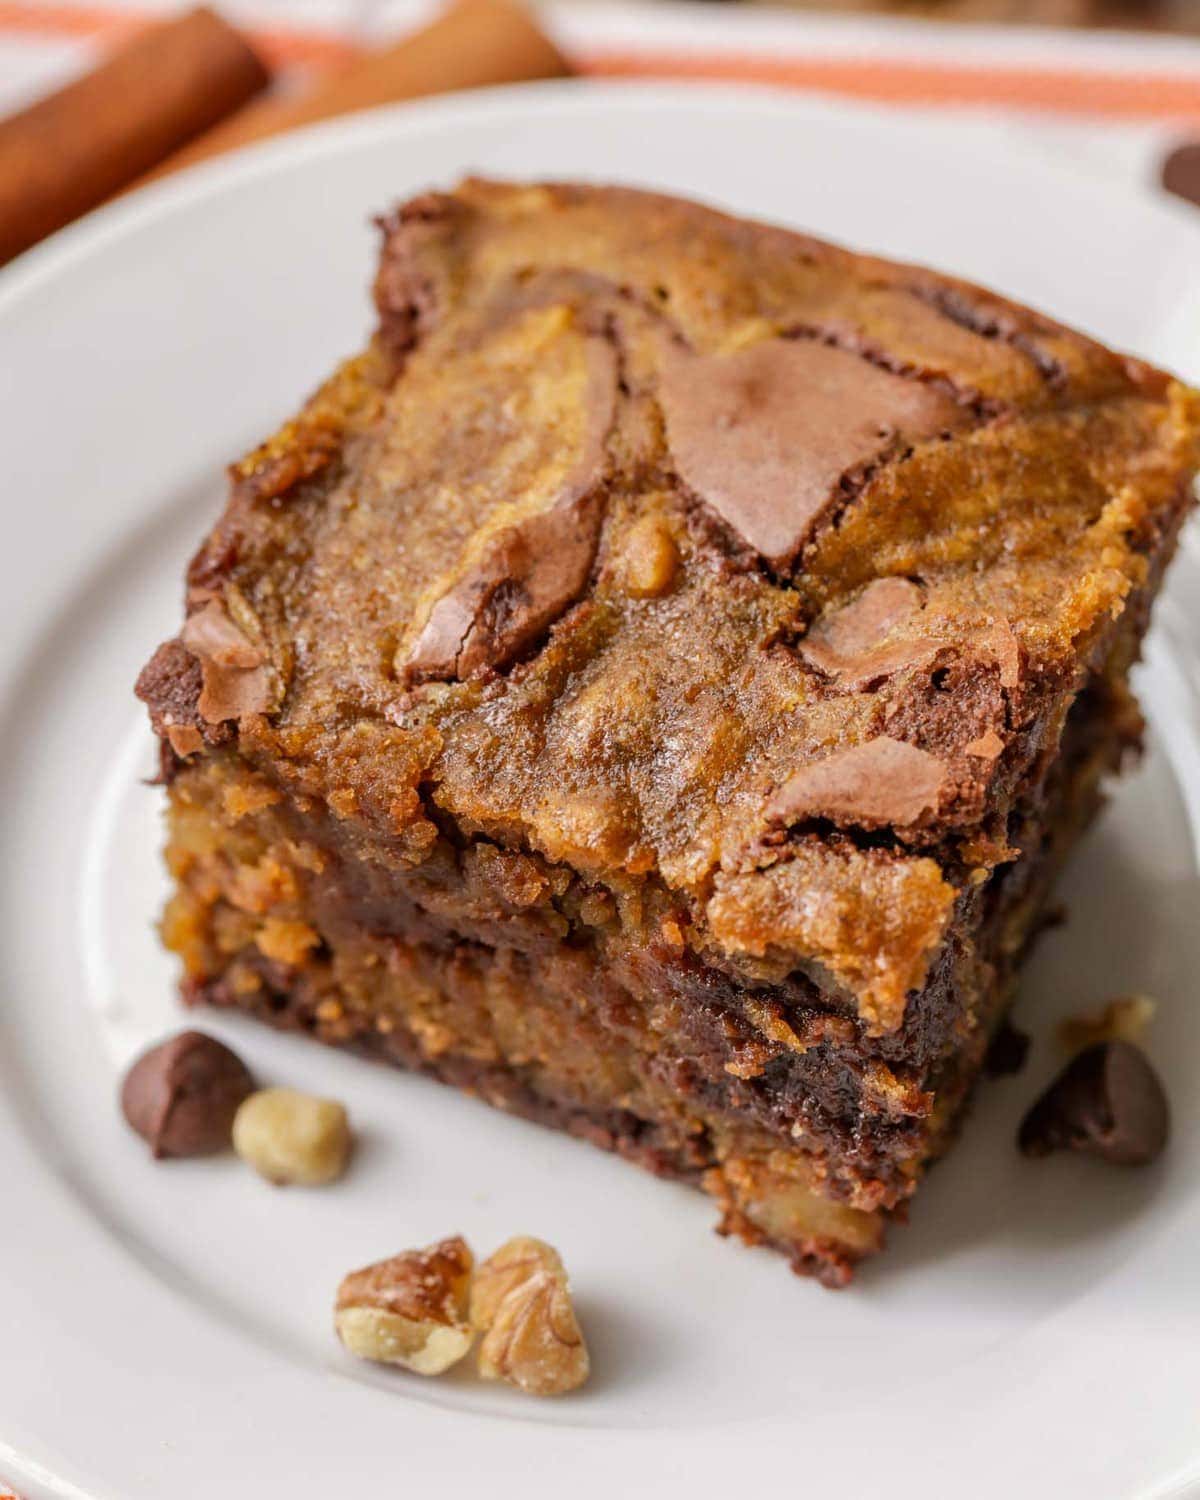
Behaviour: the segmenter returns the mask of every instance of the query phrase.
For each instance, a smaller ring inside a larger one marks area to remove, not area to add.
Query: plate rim
[[[253,145],[225,159],[199,165],[174,180],[152,185],[74,225],[14,263],[0,280],[0,321],[56,277],[72,275],[94,252],[126,236],[151,231],[166,218],[218,197],[238,185],[306,161],[338,154],[385,137],[409,138],[431,128],[452,129],[456,121],[503,116],[514,107],[540,111],[603,108],[606,97],[616,104],[634,94],[655,100],[668,110],[693,109],[700,95],[711,105],[756,112],[774,110],[827,121],[834,115],[847,129],[875,130],[881,122],[960,154],[1003,160],[1007,172],[1015,159],[1048,180],[1068,182],[1073,195],[1087,194],[1106,205],[1129,197],[1129,189],[1082,175],[1056,163],[1048,163],[1018,146],[1004,148],[944,142],[944,124],[899,118],[887,108],[854,106],[781,90],[707,84],[599,83],[573,81],[507,87],[367,111],[344,120],[313,126],[282,139]],[[94,1500],[103,1492],[89,1478],[87,1490],[42,1468],[34,1458],[18,1454],[0,1432],[0,1462],[58,1495]],[[443,1439],[461,1438],[469,1413],[447,1413],[450,1429],[421,1406],[421,1420],[433,1436],[433,1451],[420,1460],[435,1477]],[[1140,210],[1166,216],[1175,231],[1185,230],[1200,251],[1200,222],[1193,222],[1191,211],[1146,193]],[[557,1442],[560,1455],[568,1451],[577,1429],[542,1428],[535,1445],[546,1458]],[[1164,1496],[1197,1479],[1198,1469],[1155,1490]],[[642,1435],[622,1431],[619,1442],[637,1448]],[[80,1205],[71,1202],[67,1220],[81,1216]],[[393,1419],[398,1430],[408,1426],[400,1409]],[[584,1481],[580,1493],[601,1493]],[[8,1101],[0,1098],[0,1115],[7,1111]],[[0,1161],[8,1149],[0,1142]]]
[[[579,112],[633,98],[674,111],[697,104],[743,113],[771,111],[836,123],[840,129],[896,133],[937,145],[939,151],[964,159],[985,156],[1008,167],[1018,158],[1023,170],[1107,204],[1126,202],[1192,240],[1200,256],[1200,214],[1160,187],[1111,180],[1035,153],[1027,142],[1001,142],[993,137],[969,139],[979,121],[775,85],[715,82],[708,80],[601,79],[586,77],[504,84],[382,105],[304,126],[194,164],[106,203],[24,252],[0,271],[0,320],[13,311],[21,299],[88,256],[127,235],[142,232],[160,220],[244,183],[303,162],[321,159],[389,135],[403,136],[493,117],[500,120],[515,110]]]

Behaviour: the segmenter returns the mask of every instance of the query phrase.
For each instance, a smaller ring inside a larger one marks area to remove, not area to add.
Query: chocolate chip
[[[997,1078],[1014,1075],[1024,1067],[1030,1045],[1030,1036],[1004,1021],[992,1039],[985,1060],[985,1071],[989,1077]]]
[[[464,679],[484,670],[500,670],[531,646],[584,591],[598,545],[605,504],[603,480],[607,465],[606,443],[616,414],[618,367],[613,345],[596,335],[587,339],[584,350],[587,367],[584,419],[580,451],[552,505],[498,532],[467,573],[436,601],[415,643],[396,667],[407,685],[433,680]]]
[[[220,744],[232,736],[230,725],[209,725],[199,715],[197,704],[203,689],[203,674],[200,661],[177,637],[161,645],[139,675],[135,688],[136,696],[147,705],[153,730],[164,740],[170,728],[178,730],[190,725],[210,744]]]
[[[984,658],[990,657],[999,668],[999,681],[1004,688],[1016,688],[1021,681],[1022,667],[1022,656],[1020,644],[1007,618],[1000,618],[978,636],[978,645]]]
[[[919,612],[924,598],[922,587],[903,577],[888,577],[871,581],[855,599],[820,618],[799,645],[800,654],[808,663],[854,691],[929,659],[938,652],[939,642],[926,637],[903,639],[889,646],[888,641],[894,630]]]
[[[990,760],[997,760],[1005,748],[1003,739],[997,734],[995,730],[989,727],[980,735],[966,744],[963,748],[965,754],[979,759]]]
[[[1093,1045],[1077,1055],[1035,1103],[1021,1124],[1018,1140],[1021,1151],[1029,1157],[1043,1157],[1058,1149],[1081,1151],[1119,1165],[1144,1165],[1154,1160],[1165,1147],[1169,1131],[1169,1108],[1161,1083],[1141,1049],[1127,1042],[1113,1041]]]
[[[809,817],[826,817],[838,826],[848,825],[872,828],[911,826],[937,807],[945,785],[946,769],[943,761],[914,745],[884,735],[806,765],[794,773],[774,794],[765,811],[770,822],[788,825]]]
[[[472,571],[436,603],[402,670],[407,683],[438,679],[466,678],[481,670],[503,668],[545,632],[584,589],[596,550],[602,518],[601,496],[589,495],[554,507],[498,534]]]
[[[881,461],[911,443],[963,425],[968,415],[949,397],[927,385],[879,369],[854,355],[818,342],[774,338],[731,353],[702,355],[664,346],[660,388],[670,449],[682,480],[775,568],[789,569],[822,520]]]
[[[1163,162],[1161,177],[1163,188],[1192,203],[1200,205],[1200,141],[1181,145],[1170,152]]]
[[[240,1104],[255,1088],[253,1077],[237,1055],[214,1038],[196,1031],[184,1031],[148,1050],[130,1067],[121,1089],[121,1108],[130,1126],[149,1143],[155,1158],[202,1156],[230,1147],[233,1118]]]
[[[402,367],[406,355],[424,339],[445,312],[454,295],[456,265],[472,211],[465,201],[448,194],[428,192],[402,205],[377,222],[383,234],[383,245],[374,290],[382,342],[397,368]]]
[[[200,718],[214,724],[252,714],[266,714],[276,707],[272,676],[263,652],[247,639],[219,599],[212,598],[190,615],[181,634],[182,645],[200,662],[203,683],[197,706]]]

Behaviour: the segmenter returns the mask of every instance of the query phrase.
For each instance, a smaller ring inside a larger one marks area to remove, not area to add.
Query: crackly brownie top
[[[879,1026],[895,1024],[972,877],[1007,858],[1006,815],[1052,760],[1065,710],[1129,597],[1146,582],[1187,500],[1200,425],[1194,397],[1158,372],[974,287],[671,199],[626,190],[472,182],[406,204],[383,221],[376,338],[289,425],[235,469],[231,504],[191,568],[188,625],[159,667],[158,722],[180,756],[238,735],[241,751],[390,840],[396,858],[418,863],[446,821],[629,889],[640,880],[679,895],[696,943],[757,960],[819,964]]]

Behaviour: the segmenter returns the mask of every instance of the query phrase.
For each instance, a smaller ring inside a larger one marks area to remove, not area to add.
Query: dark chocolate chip
[[[155,1158],[203,1156],[221,1151],[230,1147],[233,1118],[240,1104],[255,1088],[254,1078],[238,1056],[219,1041],[198,1031],[184,1031],[148,1050],[129,1069],[121,1089],[121,1108],[130,1126],[149,1143]]]
[[[1119,1165],[1144,1165],[1154,1160],[1162,1151],[1169,1135],[1169,1108],[1161,1083],[1143,1052],[1128,1041],[1112,1041],[1088,1047],[1074,1058],[1031,1108],[1021,1125],[1018,1139],[1021,1152],[1030,1157],[1043,1157],[1058,1149],[1085,1152]]]
[[[1004,1021],[991,1042],[985,1060],[985,1070],[988,1076],[995,1078],[1014,1075],[1022,1069],[1026,1061],[1030,1045],[1030,1036]]]
[[[1166,190],[1192,203],[1200,205],[1200,142],[1182,144],[1170,152],[1165,159],[1161,171],[1161,183]]]

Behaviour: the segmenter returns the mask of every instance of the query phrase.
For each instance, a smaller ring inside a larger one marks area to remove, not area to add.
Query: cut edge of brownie
[[[841,1121],[831,1117],[797,1141],[794,1101],[813,1098],[814,1080],[786,1079],[787,1050],[767,1040],[789,1031],[796,1012],[787,993],[721,984],[723,976],[676,974],[682,1013],[692,1018],[660,1052],[646,1051],[655,986],[639,993],[614,978],[598,949],[584,956],[586,937],[575,931],[569,976],[555,988],[538,979],[519,954],[443,933],[438,941],[407,943],[331,916],[313,921],[322,903],[294,894],[293,882],[315,879],[313,849],[288,832],[265,838],[274,813],[260,782],[235,768],[204,793],[244,807],[208,859],[192,842],[198,790],[176,781],[169,858],[184,873],[164,926],[168,944],[202,972],[220,971],[217,978],[184,980],[187,1002],[242,1010],[272,1025],[439,1079],[511,1113],[560,1128],[661,1174],[699,1184],[722,1205],[722,1230],[785,1252],[796,1269],[843,1286],[855,1261],[881,1247],[886,1222],[900,1216],[924,1169],[953,1139],[988,1041],[1004,1015],[1017,964],[1037,929],[1046,893],[1070,846],[1100,804],[1100,779],[1128,745],[1128,729],[1085,714],[1074,737],[1079,749],[1054,796],[1042,846],[981,896],[982,963],[997,971],[986,1013],[972,1041],[936,1079],[937,1110],[896,1119],[864,1111],[862,1094]],[[682,1110],[655,1117],[650,1092],[621,1107],[588,1095],[587,1072],[608,1051],[667,1089]],[[546,1029],[536,1056],[512,1047],[513,1015],[531,994],[549,994],[566,1017],[565,1030]],[[874,1183],[872,1208],[847,1200],[853,1185],[836,1177],[852,1161]],[[854,1050],[864,1071],[873,1061],[861,1042],[825,1064],[831,1090],[846,1083],[845,1054]],[[299,848],[299,863],[292,868],[257,851]],[[775,1169],[782,1131],[792,1148],[787,1171]],[[902,1157],[888,1158],[905,1122],[912,1125]],[[222,814],[203,811],[204,838],[222,825]],[[705,993],[708,1027],[701,1027],[694,985]]]
[[[986,1010],[971,1039],[906,1100],[872,1039],[826,1008],[827,1039],[804,1053],[817,1065],[813,1075],[785,1078],[798,1019],[814,1015],[787,986],[752,987],[674,954],[638,995],[619,983],[598,949],[584,962],[580,918],[566,939],[573,951],[572,983],[555,996],[565,1009],[571,992],[588,1015],[582,1050],[594,1056],[615,1038],[627,1057],[631,1030],[654,1034],[646,1018],[654,992],[677,997],[676,1025],[687,1046],[651,1061],[693,1116],[728,1117],[736,1144],[722,1153],[719,1128],[684,1129],[671,1117],[657,1118],[644,1100],[631,1109],[583,1097],[577,1079],[479,1053],[491,1018],[486,1000],[469,1007],[457,1030],[448,1022],[465,981],[494,965],[503,970],[522,957],[442,929],[419,944],[354,923],[339,898],[317,898],[330,845],[318,827],[270,828],[283,795],[222,750],[199,767],[176,769],[168,857],[180,887],[165,920],[165,938],[192,971],[220,976],[183,981],[187,1001],[240,1009],[270,1024],[440,1079],[512,1113],[565,1130],[656,1172],[701,1185],[722,1207],[721,1231],[783,1251],[796,1269],[834,1287],[846,1284],[856,1261],[882,1247],[887,1222],[907,1217],[907,1201],[923,1173],[956,1135],[988,1042],[1005,1014],[1018,962],[1038,928],[1047,892],[1070,847],[1101,803],[1100,782],[1137,743],[1138,721],[1117,676],[1098,674],[1079,699],[1042,813],[1030,813],[1038,843],[976,891],[978,962],[989,976],[973,999]],[[848,1088],[847,1053],[862,1073],[845,1117],[810,1114],[823,1080],[831,1097]],[[406,1009],[405,984],[395,984],[397,970],[418,972],[417,992],[441,988],[436,1017]],[[972,1010],[948,945],[941,1001],[959,1012]],[[354,954],[389,977],[383,994],[371,993]],[[772,1170],[782,1130],[793,1149],[789,1172]],[[508,852],[477,839],[473,847],[500,861]],[[549,1050],[567,1057],[571,1048],[547,1031]],[[718,1101],[724,1072],[738,1102]],[[809,1106],[808,1127],[798,1138],[798,1104]],[[522,994],[547,989],[525,976],[518,983]],[[867,1078],[874,1067],[876,1095],[868,1108]],[[204,853],[194,845],[197,802]],[[940,990],[936,977],[913,1007]],[[849,1163],[859,1180],[839,1181]],[[216,783],[197,797],[200,777]],[[904,1151],[894,1154],[908,1124]],[[221,807],[203,809],[219,793]]]

